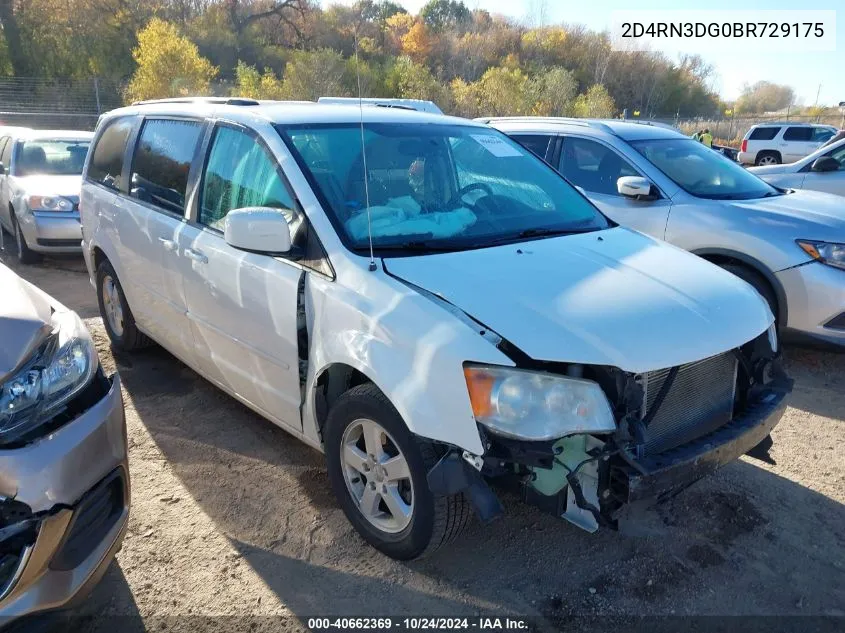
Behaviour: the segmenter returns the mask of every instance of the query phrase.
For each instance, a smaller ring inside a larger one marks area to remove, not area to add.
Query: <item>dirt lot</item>
[[[81,313],[94,334],[104,366],[122,376],[129,432],[133,504],[130,528],[123,550],[75,624],[77,631],[207,630],[282,630],[301,626],[297,618],[273,619],[261,616],[368,615],[507,613],[538,616],[552,628],[563,622],[578,625],[581,615],[716,614],[845,615],[845,355],[787,348],[788,368],[797,382],[789,410],[774,434],[773,466],[746,457],[637,521],[630,532],[588,534],[505,495],[506,517],[487,527],[476,524],[452,547],[425,561],[396,563],[363,544],[334,503],[320,455],[224,395],[164,351],[156,348],[130,357],[112,355],[82,263],[72,260],[50,260],[37,267],[16,268],[20,274]],[[253,620],[176,616],[252,616]],[[767,630],[777,630],[782,619],[768,619]]]

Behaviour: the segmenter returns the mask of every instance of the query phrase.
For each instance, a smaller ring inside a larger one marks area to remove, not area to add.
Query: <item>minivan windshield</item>
[[[700,198],[715,199],[752,199],[776,196],[782,193],[725,156],[692,139],[679,138],[631,141],[631,145],[642,155],[679,186],[689,193]]]
[[[14,171],[16,176],[44,175],[81,175],[90,142],[88,139],[72,140],[64,140],[60,139],[52,140],[46,139],[20,142],[17,148],[16,161]]]
[[[541,237],[608,228],[609,221],[559,175],[537,157],[497,131],[481,127],[441,124],[397,123],[366,123],[363,134],[366,151],[362,152],[362,134],[359,123],[279,126],[279,131],[320,196],[344,242],[354,249],[367,248],[371,229],[374,248],[420,250],[460,250]],[[368,176],[366,186],[364,180],[365,162]]]

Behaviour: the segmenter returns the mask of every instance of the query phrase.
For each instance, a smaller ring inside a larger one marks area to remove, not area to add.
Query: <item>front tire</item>
[[[135,321],[113,267],[107,259],[98,266],[96,276],[98,305],[105,329],[114,347],[123,351],[131,351],[145,347],[151,344],[151,340],[137,329]]]
[[[428,487],[427,474],[439,458],[433,444],[415,437],[407,428],[400,415],[381,391],[374,384],[368,383],[354,387],[339,397],[329,412],[324,431],[328,475],[334,493],[341,507],[354,528],[366,541],[385,554],[398,560],[409,560],[430,554],[459,535],[469,519],[470,510],[462,494],[445,497],[435,496]]]
[[[775,318],[778,323],[778,303],[774,292],[770,284],[762,275],[751,269],[745,266],[734,264],[725,264],[721,267],[750,284],[767,302]]]
[[[41,261],[41,255],[29,248],[21,229],[13,214],[12,216],[12,222],[16,246],[17,260],[22,264],[26,265],[35,264]]]

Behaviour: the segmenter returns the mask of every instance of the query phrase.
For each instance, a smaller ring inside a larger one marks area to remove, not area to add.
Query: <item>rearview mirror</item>
[[[642,201],[654,200],[658,197],[654,185],[646,178],[638,176],[622,176],[617,181],[617,190],[620,195]]]
[[[815,172],[826,172],[837,171],[841,168],[839,162],[831,156],[826,156],[818,158],[814,161],[810,169]]]
[[[284,214],[281,210],[267,207],[248,207],[230,211],[225,217],[224,239],[231,246],[238,249],[252,252],[268,254],[287,254],[291,249],[291,237],[289,225]]]

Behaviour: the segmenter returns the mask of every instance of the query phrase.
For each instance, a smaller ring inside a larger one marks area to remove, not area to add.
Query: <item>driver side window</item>
[[[227,126],[221,126],[216,129],[204,172],[198,222],[220,231],[224,229],[225,216],[232,210],[247,207],[270,207],[290,211],[289,223],[296,219],[295,206],[292,198],[278,171],[276,161],[259,142],[245,131]]]
[[[838,171],[845,171],[845,145],[844,145],[831,152],[829,152],[826,156],[830,157],[838,161],[839,165]]]
[[[583,138],[565,137],[559,163],[559,170],[571,183],[589,192],[618,196],[617,181],[620,177],[641,175],[629,162],[614,151],[600,143]]]

